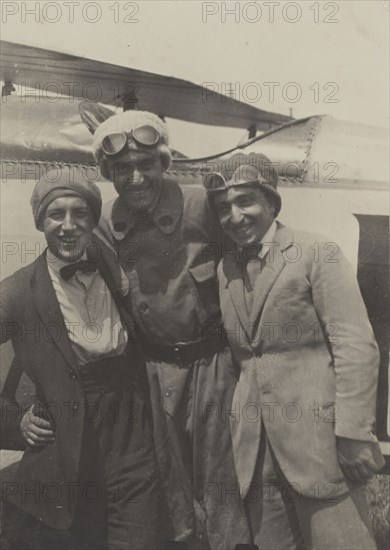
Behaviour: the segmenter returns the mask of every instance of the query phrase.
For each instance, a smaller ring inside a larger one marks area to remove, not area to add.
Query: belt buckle
[[[175,359],[180,363],[183,363],[188,362],[188,353],[187,344],[184,342],[179,342],[175,344],[174,343],[173,350]]]

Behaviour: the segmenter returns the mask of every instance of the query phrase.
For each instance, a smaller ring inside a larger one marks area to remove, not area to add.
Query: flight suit
[[[119,198],[105,206],[97,233],[112,246],[129,279],[132,310],[146,357],[147,371],[154,425],[154,439],[166,496],[167,522],[171,529],[166,537],[187,542],[193,548],[229,549],[240,543],[249,542],[248,526],[236,479],[229,424],[229,412],[237,379],[237,375],[221,324],[216,269],[224,241],[219,236],[221,231],[215,226],[203,188],[180,187],[174,180],[164,179],[160,199],[151,214],[131,212]]]

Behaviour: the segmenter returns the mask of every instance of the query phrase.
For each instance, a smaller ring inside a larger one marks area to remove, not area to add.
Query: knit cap
[[[204,185],[211,201],[214,194],[232,187],[236,187],[242,185],[255,184],[272,199],[275,207],[275,216],[277,216],[281,208],[281,197],[277,190],[278,176],[270,160],[265,155],[258,153],[237,153],[231,156],[208,161],[204,178]],[[216,173],[221,175],[223,179],[216,177],[212,182],[212,173]]]
[[[36,228],[41,231],[44,230],[42,226],[45,213],[49,204],[59,197],[70,196],[80,196],[85,199],[91,208],[95,223],[98,224],[101,214],[102,200],[99,188],[92,182],[88,180],[86,170],[78,166],[72,166],[64,165],[57,169],[52,169],[43,174],[33,191],[30,202],[32,209]]]

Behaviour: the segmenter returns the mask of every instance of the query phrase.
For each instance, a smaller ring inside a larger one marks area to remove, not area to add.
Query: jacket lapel
[[[37,259],[36,266],[30,281],[33,301],[42,320],[46,338],[50,338],[65,358],[73,368],[75,360],[62,314],[54,289],[48,270],[46,259],[46,252]]]
[[[242,273],[240,264],[236,261],[232,255],[227,255],[224,260],[223,268],[227,281],[230,297],[236,311],[238,318],[247,337],[249,342],[249,336],[248,332],[249,322],[249,318],[246,306]]]
[[[129,288],[124,288],[124,284],[123,277],[127,278],[122,271],[119,263],[115,258],[112,250],[107,247],[102,241],[95,236],[94,239],[94,243],[97,247],[99,251],[97,262],[97,266],[100,274],[104,280],[111,294],[120,314],[122,321],[130,333],[133,338],[134,336],[134,322],[130,313],[130,305],[128,293],[129,293]]]
[[[138,354],[138,358],[143,358],[142,348],[138,337],[135,323],[131,311],[131,298],[129,290],[129,284],[127,278],[115,256],[112,249],[106,246],[98,237],[94,236],[93,240],[99,252],[97,262],[97,266],[100,274],[104,280],[109,290],[118,309],[122,323],[127,330],[129,339],[127,344],[131,345],[133,350],[137,350]],[[133,355],[133,364],[137,366],[137,363]]]
[[[293,242],[293,230],[278,223],[278,227],[275,235],[273,251],[270,249],[265,259],[265,264],[259,277],[256,282],[255,289],[255,293],[250,321],[252,328],[251,339],[257,331],[256,321],[258,320],[263,310],[265,302],[272,288],[281,272],[285,266],[285,261],[283,253]]]

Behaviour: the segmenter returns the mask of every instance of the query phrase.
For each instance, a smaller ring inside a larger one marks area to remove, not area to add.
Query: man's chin
[[[70,248],[68,247],[63,247],[61,246],[56,248],[51,247],[50,250],[59,260],[64,261],[69,263],[73,263],[81,259],[84,253],[84,247],[78,247],[80,246]]]
[[[154,202],[155,198],[147,193],[139,196],[131,196],[129,195],[125,198],[127,207],[131,210],[145,210],[150,208]]]
[[[64,261],[69,263],[73,263],[78,261],[82,258],[83,254],[84,253],[79,253],[77,254],[72,254],[68,255],[66,254],[59,256],[60,259]]]
[[[256,240],[254,236],[245,237],[241,236],[242,237],[235,235],[237,234],[231,234],[230,236],[233,241],[241,248],[242,248],[255,242],[256,242]]]
[[[160,191],[157,187],[152,185],[148,185],[144,190],[138,192],[132,192],[129,190],[120,194],[121,199],[125,202],[126,206],[131,210],[148,210],[154,206],[158,200],[160,195]]]

